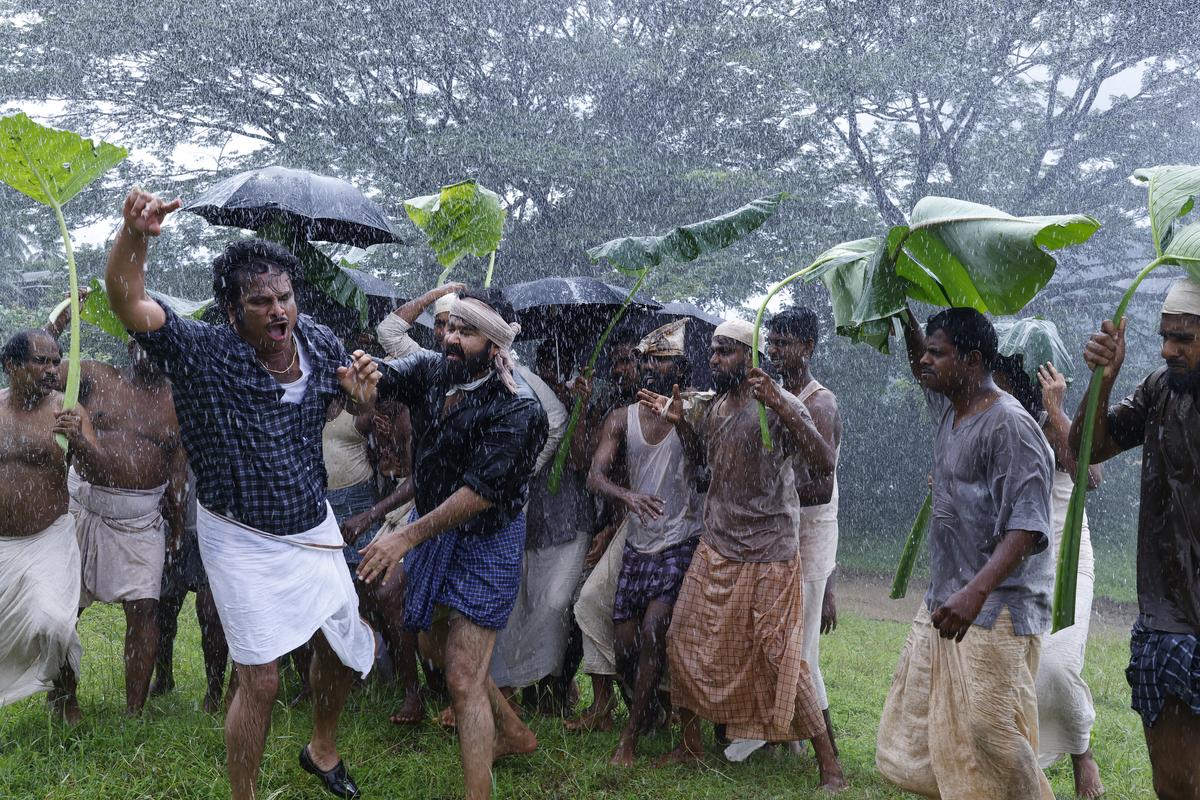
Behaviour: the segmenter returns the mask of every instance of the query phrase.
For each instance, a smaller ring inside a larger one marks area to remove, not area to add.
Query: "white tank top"
[[[656,553],[700,535],[704,529],[702,500],[695,489],[694,470],[684,453],[681,442],[674,428],[659,444],[651,445],[646,442],[640,423],[639,404],[627,406],[627,457],[631,487],[635,492],[659,496],[665,504],[662,517],[644,524],[636,514],[627,515],[627,543],[640,553]]]
[[[798,532],[798,540],[802,566],[802,580],[814,581],[826,578],[835,570],[838,542],[838,513],[839,491],[835,466],[833,490],[830,501],[826,504],[802,507]],[[829,391],[815,380],[811,380],[797,396],[801,402],[805,402],[819,391]],[[802,479],[798,473],[797,484]],[[840,443],[837,451],[840,457]]]

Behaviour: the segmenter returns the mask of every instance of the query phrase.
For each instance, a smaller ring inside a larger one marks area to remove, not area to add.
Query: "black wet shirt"
[[[494,505],[458,528],[461,535],[479,535],[500,531],[520,513],[528,498],[528,487],[537,456],[549,433],[546,414],[528,386],[513,396],[495,375],[478,387],[465,393],[443,418],[441,411],[452,383],[447,374],[445,357],[424,349],[398,360],[379,364],[383,375],[378,387],[379,399],[394,399],[410,407],[414,439],[413,474],[416,509],[421,516],[432,511],[462,486],[467,486]]]
[[[321,523],[327,515],[326,476],[322,455],[322,434],[329,402],[343,394],[336,375],[337,367],[349,364],[349,358],[339,339],[328,328],[301,314],[293,331],[311,366],[301,403],[282,402],[284,388],[259,364],[255,350],[228,325],[214,325],[182,318],[160,302],[166,315],[166,325],[154,332],[133,334],[155,365],[171,380],[181,436],[197,480],[198,502],[207,509],[268,533],[282,535],[302,533]]]
[[[1137,554],[1137,574],[1140,620],[1145,627],[1159,631],[1200,635],[1200,407],[1194,394],[1173,392],[1167,385],[1167,370],[1164,366],[1147,377],[1129,397],[1108,411],[1109,436],[1125,450],[1141,445],[1143,449]]]

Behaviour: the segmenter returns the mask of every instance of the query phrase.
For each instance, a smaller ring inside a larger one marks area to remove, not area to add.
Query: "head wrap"
[[[487,304],[473,298],[461,298],[452,294],[453,301],[449,313],[475,328],[486,338],[498,347],[498,351],[493,359],[493,368],[502,382],[511,393],[516,394],[518,389],[512,373],[515,367],[511,347],[521,328],[519,324],[505,322],[501,316]]]
[[[725,337],[744,344],[749,348],[753,349],[754,326],[751,322],[740,320],[728,320],[721,323],[715,330],[713,335]],[[759,347],[760,353],[765,353],[765,341],[760,336]]]
[[[450,293],[441,296],[435,301],[433,315],[435,318],[439,315],[445,313],[450,313],[454,302],[457,298],[457,294]]]
[[[1162,310],[1162,314],[1187,314],[1200,316],[1200,282],[1186,276],[1174,283],[1167,294]]]
[[[683,318],[662,326],[652,331],[643,338],[634,348],[635,352],[647,356],[685,356],[685,332],[688,319]]]

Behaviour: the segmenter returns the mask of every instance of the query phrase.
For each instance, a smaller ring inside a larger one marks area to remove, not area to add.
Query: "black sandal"
[[[299,765],[306,771],[318,777],[323,783],[326,790],[335,795],[350,800],[356,800],[361,797],[360,792],[341,759],[331,770],[325,771],[318,768],[312,759],[307,744],[302,749],[299,756]]]

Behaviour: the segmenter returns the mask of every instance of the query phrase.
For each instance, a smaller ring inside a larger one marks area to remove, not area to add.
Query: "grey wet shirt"
[[[933,510],[929,537],[931,583],[924,599],[931,614],[983,568],[1008,530],[1030,531],[1038,536],[1033,550],[987,598],[974,624],[991,629],[1002,607],[1009,609],[1015,635],[1041,634],[1049,629],[1055,560],[1048,548],[1053,529],[1051,501],[1054,467],[1053,452],[1039,426],[1013,397],[1004,392],[992,406],[955,426],[955,411],[944,395],[925,392],[937,428],[933,454]]]

